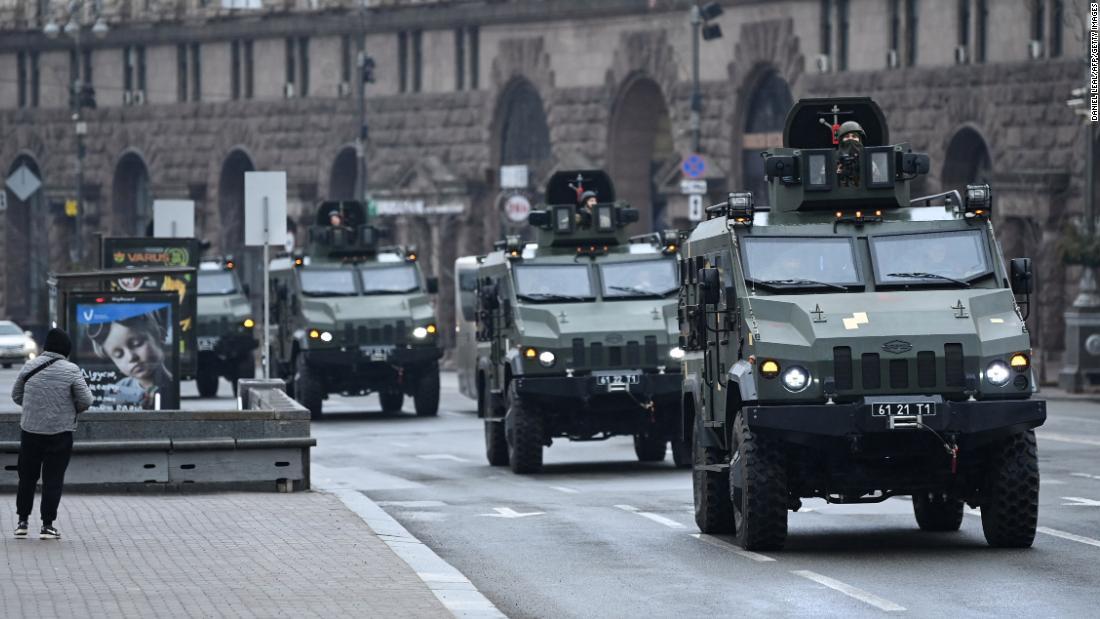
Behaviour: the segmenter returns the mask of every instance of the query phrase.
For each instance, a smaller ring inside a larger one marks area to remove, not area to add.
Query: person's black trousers
[[[73,432],[64,432],[50,435],[36,434],[22,431],[20,454],[18,460],[18,468],[19,482],[17,496],[17,513],[20,520],[27,520],[32,512],[36,486],[41,475],[43,488],[40,510],[42,522],[48,524],[56,520],[58,507],[61,497],[65,473],[70,460],[73,444]]]

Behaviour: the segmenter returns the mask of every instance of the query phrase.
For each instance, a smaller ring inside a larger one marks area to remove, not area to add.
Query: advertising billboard
[[[197,279],[194,273],[182,276],[162,275],[150,275],[121,278],[112,283],[112,292],[123,293],[150,292],[174,292],[179,297],[178,330],[180,370],[185,378],[195,376],[197,368],[196,318],[197,310]],[[199,247],[197,239],[183,238],[106,238],[103,242],[103,268],[150,267],[197,267],[199,262]]]
[[[179,296],[174,293],[137,293],[125,295],[96,293],[73,293],[69,298],[69,323],[74,342],[72,359],[81,369],[94,397],[92,411],[129,411],[179,409],[179,327],[178,320]]]

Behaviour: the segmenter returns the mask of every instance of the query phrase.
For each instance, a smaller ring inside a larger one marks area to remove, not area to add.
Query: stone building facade
[[[22,201],[9,190],[0,225],[0,314],[30,325],[46,321],[45,273],[96,262],[96,235],[138,234],[146,230],[154,197],[194,199],[201,232],[217,252],[242,254],[243,171],[286,170],[292,219],[303,224],[317,199],[354,197],[357,172],[355,142],[359,129],[357,50],[361,41],[376,64],[376,82],[366,85],[367,153],[365,188],[401,241],[418,243],[428,269],[444,280],[439,313],[451,325],[450,278],[454,257],[485,251],[510,225],[499,209],[506,193],[523,192],[536,203],[541,183],[553,169],[595,166],[611,170],[621,196],[643,209],[645,224],[688,227],[686,197],[679,194],[680,159],[691,151],[692,37],[688,0],[123,0],[0,0],[0,164],[7,174],[25,165],[44,181],[41,190]],[[1077,274],[1058,259],[1057,238],[1083,212],[1086,124],[1064,102],[1085,80],[1087,1],[1077,0],[724,0],[718,23],[724,36],[700,44],[701,142],[712,199],[735,187],[761,190],[758,151],[779,141],[785,111],[798,97],[869,94],[883,106],[894,138],[931,154],[933,167],[918,189],[930,194],[985,179],[995,187],[997,233],[1008,255],[1034,257],[1041,290],[1029,321],[1046,375],[1053,378],[1064,342],[1063,310],[1075,293]],[[76,225],[60,205],[75,194],[76,140],[68,84],[81,78],[95,87],[97,109],[82,112],[87,125],[81,243],[75,243]],[[498,187],[500,165],[527,164],[531,187],[505,192]],[[44,35],[51,22],[62,31],[55,39]],[[108,27],[104,37],[92,33],[99,20]]]

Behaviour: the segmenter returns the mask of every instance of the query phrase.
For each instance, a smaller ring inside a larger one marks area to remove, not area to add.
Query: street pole
[[[357,64],[358,70],[355,78],[357,82],[358,112],[359,126],[356,141],[357,170],[355,186],[355,198],[365,203],[367,202],[366,193],[367,185],[366,181],[367,169],[366,158],[367,122],[366,118],[365,83],[364,71],[366,62],[365,39],[365,5],[360,9],[360,28],[357,34]]]
[[[270,300],[269,253],[270,249],[269,234],[270,229],[269,206],[269,200],[266,194],[263,198],[263,207],[262,211],[263,221],[263,301],[262,322],[263,334],[262,338],[263,344],[262,359],[264,380],[270,379],[270,346],[269,311]]]
[[[75,238],[72,253],[72,262],[79,266],[83,259],[83,233],[82,219],[84,209],[83,198],[83,180],[85,151],[84,136],[87,128],[81,117],[81,104],[80,100],[83,83],[83,61],[80,36],[78,29],[73,37],[76,57],[77,78],[72,85],[73,91],[71,98],[71,104],[73,111],[74,130],[76,141],[76,187],[75,196],[77,209],[74,219],[74,232]]]
[[[692,28],[692,58],[693,66],[690,125],[692,134],[692,153],[700,153],[701,129],[701,114],[702,100],[700,88],[700,28],[703,21],[699,5],[692,5],[690,21]]]

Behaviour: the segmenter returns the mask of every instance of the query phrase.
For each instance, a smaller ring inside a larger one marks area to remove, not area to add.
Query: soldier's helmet
[[[856,133],[860,136],[860,142],[863,143],[866,141],[866,134],[859,123],[855,121],[845,121],[839,128],[837,136],[838,140],[842,142],[845,134]]]
[[[591,198],[597,198],[597,194],[593,191],[589,190],[590,191],[584,191],[581,195],[579,200],[579,204],[583,206]]]

